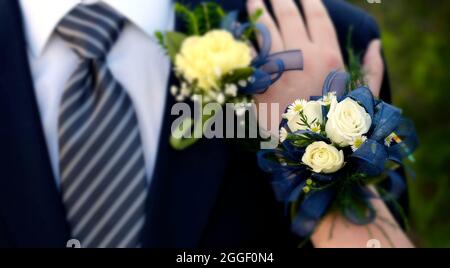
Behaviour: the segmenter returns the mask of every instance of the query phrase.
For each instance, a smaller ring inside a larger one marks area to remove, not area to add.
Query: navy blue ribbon
[[[363,185],[356,185],[351,189],[351,196],[364,205],[365,210],[362,215],[360,209],[355,203],[349,202],[342,204],[341,208],[344,216],[350,221],[360,225],[372,222],[376,213],[370,202],[371,198],[381,198],[385,200],[397,199],[406,187],[405,179],[394,171],[385,169],[386,161],[392,161],[400,165],[403,158],[411,154],[418,147],[418,139],[412,122],[402,117],[400,109],[374,98],[369,88],[361,87],[347,92],[348,73],[335,71],[328,75],[323,86],[323,96],[335,91],[339,101],[345,98],[349,97],[358,102],[370,115],[372,119],[372,125],[367,135],[367,140],[354,152],[349,155],[347,165],[351,174],[362,174],[366,177],[385,175],[388,179],[388,190],[386,194],[378,196]],[[335,182],[348,175],[344,169],[334,174],[322,174],[314,173],[299,162],[306,149],[295,145],[293,141],[288,139],[282,143],[282,147],[274,150],[263,150],[258,153],[258,164],[265,171],[271,173],[271,182],[278,200],[287,204],[299,201],[297,211],[292,223],[292,230],[300,236],[305,237],[311,233],[319,220],[324,216],[341,191]],[[316,182],[326,186],[304,195],[302,190],[308,178],[312,178]],[[385,139],[393,132],[403,141],[399,144],[393,142],[389,147],[385,143]],[[307,131],[300,131],[293,134],[309,134],[315,140],[323,140],[328,141],[326,137]],[[286,128],[287,120],[283,119],[281,126]],[[321,97],[315,96],[310,99],[315,100]]]
[[[335,196],[336,192],[333,188],[326,188],[328,189],[313,192],[307,195],[301,203],[298,209],[298,211],[292,222],[291,226],[291,230],[298,235],[302,237],[306,237],[310,235],[320,220],[326,212],[330,206]]]
[[[251,27],[254,27],[260,35],[262,40],[260,50],[257,56],[252,61],[251,65],[254,69],[251,79],[251,83],[248,83],[248,86],[239,88],[239,93],[247,95],[259,94],[263,93],[274,83],[281,77],[284,72],[295,70],[303,70],[303,53],[299,50],[291,50],[270,54],[271,46],[271,38],[269,30],[263,24],[257,23],[254,24],[250,23],[238,24],[238,13],[234,11],[229,13],[222,21],[222,28],[232,33],[235,38],[241,38],[244,33]]]

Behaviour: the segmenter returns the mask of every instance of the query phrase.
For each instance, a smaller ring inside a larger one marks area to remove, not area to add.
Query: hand
[[[293,0],[271,0],[277,24],[271,16],[262,0],[248,0],[247,4],[250,15],[258,9],[263,9],[263,14],[259,21],[269,29],[272,39],[272,48],[271,53],[287,50],[296,49],[302,50],[304,59],[304,70],[297,72],[287,72],[272,86],[263,94],[253,96],[257,103],[279,103],[279,111],[280,118],[286,106],[298,98],[308,99],[314,95],[320,95],[324,80],[331,71],[337,69],[344,69],[344,64],[337,37],[333,24],[321,0],[300,0],[304,10],[305,21],[296,6]],[[357,226],[349,224],[341,214],[327,214],[312,236],[312,242],[317,247],[366,247],[367,242],[371,237],[379,240],[382,246],[411,247],[413,246],[407,237],[398,226],[384,203],[380,200],[376,200],[372,203],[377,210],[378,216],[375,222],[366,227]],[[384,66],[380,50],[381,44],[379,40],[373,40],[369,45],[363,61],[363,69],[366,81],[375,97],[379,97],[384,71]],[[334,235],[330,238],[330,228],[334,229]],[[371,229],[372,235],[368,235],[367,228]],[[266,129],[271,129],[269,124]]]
[[[304,10],[304,14],[307,24],[305,24],[304,20],[293,0],[271,0],[272,5],[278,25],[271,16],[262,0],[248,0],[247,5],[250,14],[259,9],[263,9],[263,14],[258,21],[265,25],[271,33],[272,43],[271,53],[287,50],[296,49],[302,50],[304,61],[304,70],[296,72],[287,72],[272,86],[263,94],[254,95],[256,103],[279,103],[279,119],[286,107],[296,99],[300,98],[307,99],[314,95],[320,95],[324,80],[329,73],[336,69],[344,70],[344,63],[335,29],[324,5],[321,0],[300,0]],[[380,42],[376,39],[370,45],[364,60],[364,68],[367,73],[367,80],[374,94],[378,96],[381,86],[383,71],[383,63],[380,52]],[[268,125],[266,129],[271,129]]]
[[[380,92],[383,79],[384,71],[384,65],[383,60],[381,54],[381,44],[380,40],[376,39],[370,43],[364,58],[363,63],[363,70],[365,74],[365,79],[374,96],[379,97]]]

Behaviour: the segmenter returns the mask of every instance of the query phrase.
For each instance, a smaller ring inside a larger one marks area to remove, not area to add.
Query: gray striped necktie
[[[81,242],[82,247],[139,247],[141,230],[145,220],[144,206],[147,192],[145,166],[137,119],[131,100],[123,88],[113,77],[106,64],[106,56],[117,39],[124,24],[124,19],[104,4],[93,5],[79,5],[63,18],[56,31],[75,52],[81,58],[78,67],[67,82],[61,103],[58,124],[61,184],[62,196],[73,237]]]

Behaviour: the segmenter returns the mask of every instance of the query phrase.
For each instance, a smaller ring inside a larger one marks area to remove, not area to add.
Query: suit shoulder
[[[369,13],[347,2],[340,0],[324,0],[324,3],[332,19],[339,37],[340,44],[345,44],[350,30],[352,31],[352,44],[355,49],[360,50],[365,50],[369,42],[372,40],[380,37],[380,33],[378,25],[374,18]]]

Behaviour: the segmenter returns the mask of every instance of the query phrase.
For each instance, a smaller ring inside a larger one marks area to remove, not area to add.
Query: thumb
[[[364,57],[363,63],[363,67],[365,75],[365,78],[374,96],[378,97],[380,93],[383,78],[384,70],[384,65],[383,60],[381,54],[381,40],[377,39],[371,42]]]

